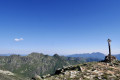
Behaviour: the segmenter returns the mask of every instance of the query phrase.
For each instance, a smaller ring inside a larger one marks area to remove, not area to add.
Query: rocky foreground
[[[55,74],[51,75],[50,74],[46,75],[41,78],[41,77],[37,75],[32,79],[35,80],[120,80],[120,62],[118,61],[117,61],[113,63],[97,62],[91,62],[77,65],[73,66],[64,67],[60,69],[56,70]]]

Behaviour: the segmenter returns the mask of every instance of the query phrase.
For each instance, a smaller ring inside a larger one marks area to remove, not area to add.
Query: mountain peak
[[[33,57],[37,57],[38,55],[38,57],[43,56],[43,53],[32,52],[32,53],[27,56]]]
[[[52,55],[55,57],[61,57],[57,54]]]

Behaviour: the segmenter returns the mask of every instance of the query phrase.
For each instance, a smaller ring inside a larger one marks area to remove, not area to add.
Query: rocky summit
[[[40,75],[39,78],[33,79],[36,80],[120,80],[120,61],[117,61],[113,63],[97,62],[92,62],[80,64],[73,66],[64,67],[60,69],[56,70],[56,73],[51,75],[50,74],[43,76],[45,77],[40,78]]]

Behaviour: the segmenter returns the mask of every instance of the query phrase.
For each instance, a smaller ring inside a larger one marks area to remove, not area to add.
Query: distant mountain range
[[[95,53],[88,53],[76,54],[68,55],[64,57],[74,57],[74,59],[79,57],[82,58],[86,59],[88,63],[90,60],[90,62],[93,61],[97,61],[104,60],[104,59],[106,55],[103,53],[97,52],[93,52]],[[9,53],[10,54],[0,54],[0,56],[7,56],[14,55],[16,54]],[[112,55],[115,56],[119,61],[120,59],[120,54],[115,54],[117,55]],[[23,55],[21,55],[20,53],[20,56],[28,56],[26,55],[21,54]],[[18,55],[17,53],[16,56],[17,55]]]
[[[26,54],[17,54],[13,53],[10,53],[6,54],[0,54],[0,56],[6,56],[15,55],[26,56],[28,55]]]
[[[12,54],[0,54],[0,56],[10,56]]]
[[[90,60],[90,59],[94,61],[94,59],[98,59],[98,62],[99,60],[104,60],[104,59],[106,55],[102,53],[99,52],[94,52],[94,53],[73,54],[73,55],[68,55],[67,57],[82,57],[82,58],[86,58],[87,60]],[[117,59],[120,60],[120,54],[112,55],[115,56]],[[90,61],[90,62],[92,62]],[[89,62],[89,61],[88,61]]]
[[[120,54],[116,54],[118,55],[112,55],[115,56],[119,61],[120,59]]]

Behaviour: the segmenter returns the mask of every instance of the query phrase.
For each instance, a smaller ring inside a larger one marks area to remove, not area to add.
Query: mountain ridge
[[[77,58],[69,58],[62,56],[58,56],[60,55],[56,54],[53,56],[45,55],[41,53],[32,53],[26,56],[15,55],[5,56],[0,56],[0,69],[5,70],[7,70],[19,75],[26,77],[31,77],[36,74],[39,75],[44,75],[50,73],[48,74],[52,74],[56,71],[55,70],[64,66],[78,64],[84,62],[85,62],[83,58],[75,59]]]
[[[94,53],[89,53],[77,54],[73,54],[66,56],[69,57],[81,57],[85,58],[92,59],[104,60],[104,59],[106,55],[104,53],[98,52],[92,52]],[[120,59],[120,54],[113,54],[113,56],[115,56],[119,61]]]

